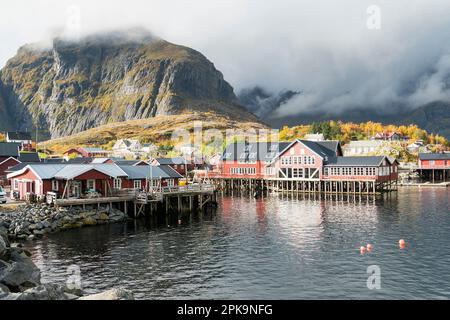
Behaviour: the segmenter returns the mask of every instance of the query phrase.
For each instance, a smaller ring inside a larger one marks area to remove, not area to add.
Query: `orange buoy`
[[[367,244],[367,251],[370,252],[373,250],[373,246],[371,244]]]
[[[402,250],[403,249],[406,247],[406,243],[405,240],[401,239],[400,241],[399,239],[399,246]]]
[[[360,253],[362,254],[366,253],[366,247],[362,246],[360,248]]]

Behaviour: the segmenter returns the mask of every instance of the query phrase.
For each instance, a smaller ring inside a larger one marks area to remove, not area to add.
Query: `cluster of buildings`
[[[32,141],[29,134],[7,134],[7,142],[0,143],[0,177],[2,185],[10,185],[15,198],[24,199],[29,193],[44,197],[49,192],[56,193],[59,197],[78,198],[93,190],[103,196],[111,195],[114,191],[126,189],[147,190],[152,187],[176,187],[195,172],[195,178],[207,178],[224,187],[242,187],[299,190],[311,190],[321,192],[376,192],[395,189],[399,174],[399,164],[396,159],[385,156],[363,156],[374,152],[388,139],[401,139],[395,135],[383,135],[368,141],[354,141],[343,148],[339,141],[326,141],[321,134],[310,135],[303,140],[298,139],[291,142],[236,142],[227,146],[223,154],[215,156],[206,164],[204,159],[195,159],[193,146],[185,146],[188,150],[180,150],[185,154],[192,154],[192,157],[154,158],[148,161],[139,160],[141,156],[157,150],[156,145],[141,145],[137,140],[117,140],[112,152],[97,148],[78,147],[66,151],[62,158],[42,159],[30,148]],[[450,153],[420,153],[419,158],[418,171],[423,178],[433,182],[449,180],[450,171]]]

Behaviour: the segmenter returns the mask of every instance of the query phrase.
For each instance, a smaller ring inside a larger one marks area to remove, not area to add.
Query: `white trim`
[[[15,160],[19,164],[22,162],[17,159],[11,156],[11,157],[8,158],[1,162],[0,161],[0,165],[1,165],[11,159]]]
[[[301,145],[308,149],[313,153],[320,157],[323,161],[324,157],[313,150],[305,144],[299,139],[297,139],[294,141],[282,151],[271,160],[272,161],[268,163],[270,164],[275,163],[277,159],[281,156],[288,150],[297,142],[303,144]]]
[[[10,179],[23,174],[27,171],[28,168],[41,182],[42,180],[42,179],[33,168],[29,165],[28,165],[21,170],[13,173],[11,173],[7,175],[7,179]]]

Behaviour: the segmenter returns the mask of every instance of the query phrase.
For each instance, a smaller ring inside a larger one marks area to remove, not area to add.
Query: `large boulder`
[[[23,250],[19,248],[10,248],[10,260],[6,262],[4,261],[0,261],[0,283],[8,287],[12,291],[17,292],[29,288],[34,287],[40,284],[40,271],[37,267]]]
[[[78,299],[79,300],[134,300],[134,296],[133,295],[130,291],[123,289],[112,289],[101,293],[85,296]]]

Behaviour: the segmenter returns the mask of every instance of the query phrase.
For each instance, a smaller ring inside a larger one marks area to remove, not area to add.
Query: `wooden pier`
[[[264,179],[263,178],[255,179],[221,178],[209,178],[212,183],[216,185],[217,189],[223,192],[233,193],[235,191],[266,192],[279,192],[283,193],[287,192],[310,193],[339,194],[379,194],[398,190],[398,184],[396,180],[379,181],[375,180],[316,180],[276,179],[272,178]]]
[[[127,214],[129,213],[129,205],[133,205],[132,213],[133,217],[137,217],[162,211],[166,213],[175,212],[181,213],[187,211],[191,212],[200,211],[205,207],[209,205],[217,205],[217,191],[215,185],[207,184],[199,184],[186,186],[158,188],[149,192],[132,190],[120,190],[115,192],[114,196],[77,199],[56,199],[50,192],[47,196],[47,202],[53,204],[57,207],[62,207],[83,206],[84,209],[87,206],[95,206],[100,207],[101,204],[106,204],[112,207],[113,203]]]

